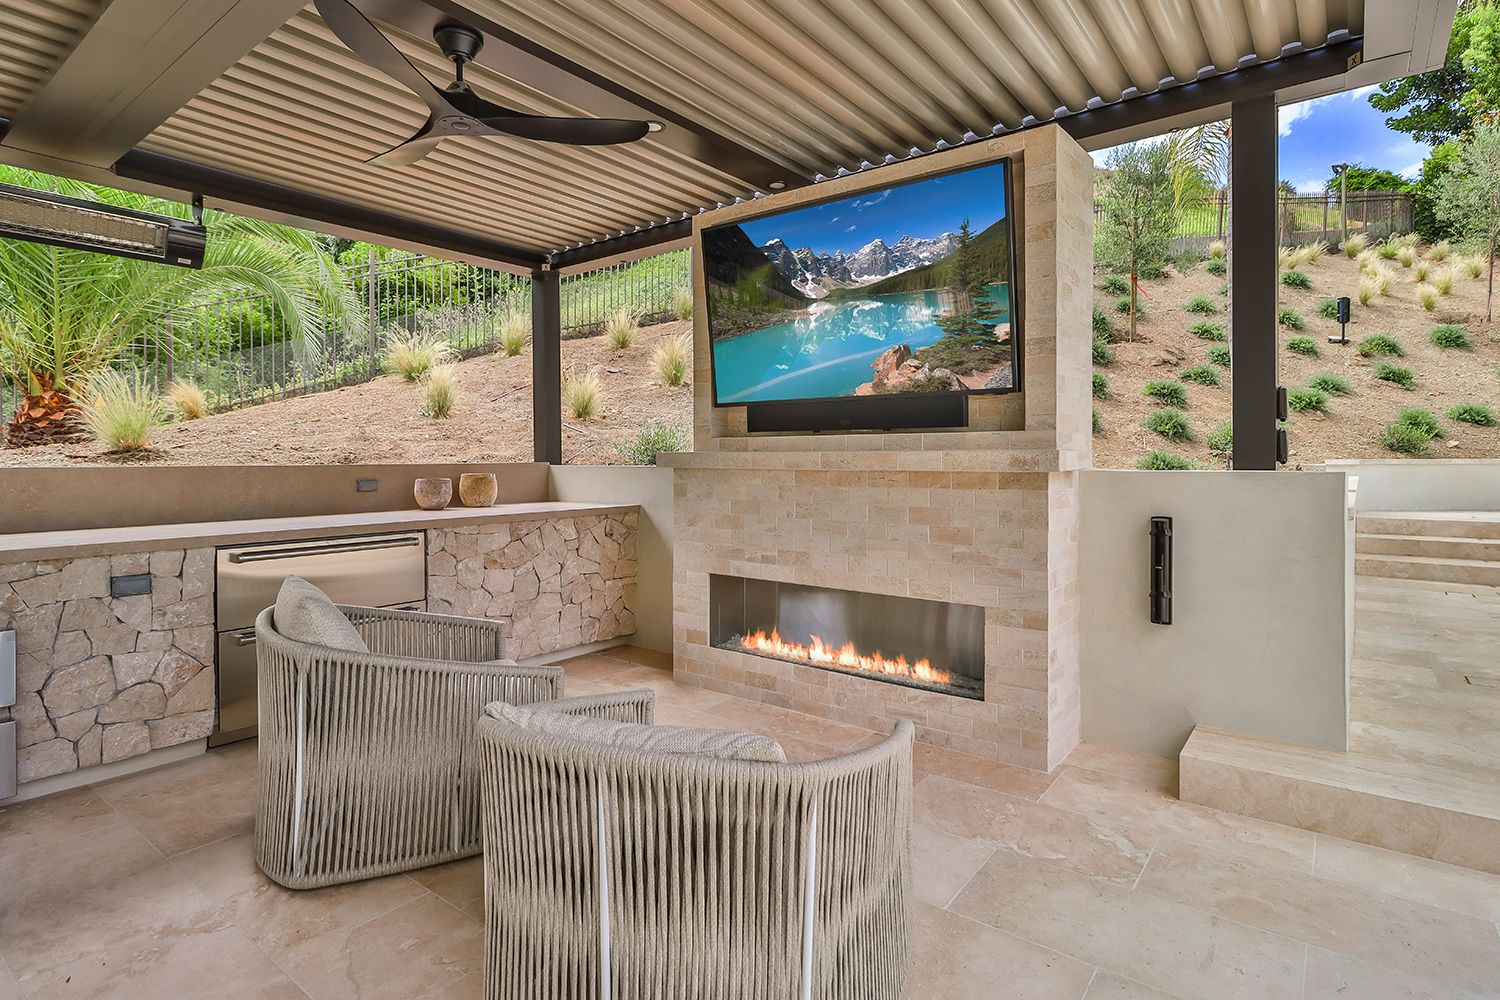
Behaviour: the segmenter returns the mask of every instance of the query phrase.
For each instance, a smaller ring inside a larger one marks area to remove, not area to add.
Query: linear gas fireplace
[[[984,692],[984,608],[975,606],[711,574],[709,578],[709,642],[716,647],[968,698],[982,700]]]

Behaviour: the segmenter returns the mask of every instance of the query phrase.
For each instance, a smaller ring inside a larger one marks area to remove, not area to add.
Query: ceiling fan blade
[[[534,140],[576,145],[607,145],[634,142],[646,136],[650,130],[648,122],[632,120],[535,116],[522,114],[477,119],[487,128],[496,132]]]
[[[406,141],[380,154],[365,161],[368,165],[381,166],[399,166],[412,164],[420,160],[438,146],[445,136],[432,134],[433,120],[429,119],[419,131]]]
[[[347,0],[315,0],[315,5],[321,17],[338,38],[366,63],[406,87],[425,102],[435,115],[450,114],[454,111],[441,90],[432,84],[395,46],[375,25]]]

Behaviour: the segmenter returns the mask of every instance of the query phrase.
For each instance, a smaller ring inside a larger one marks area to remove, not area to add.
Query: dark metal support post
[[[1269,470],[1277,466],[1277,309],[1278,269],[1277,154],[1278,124],[1274,94],[1232,104],[1231,139],[1230,248],[1229,257],[1233,441],[1232,462],[1234,469]]]
[[[532,329],[534,461],[562,465],[560,277],[557,271],[548,268],[535,270],[532,275]]]

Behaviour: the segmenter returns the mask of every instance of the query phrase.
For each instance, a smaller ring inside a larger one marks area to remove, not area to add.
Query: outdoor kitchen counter
[[[466,524],[540,520],[639,511],[638,505],[553,502],[534,502],[479,508],[452,507],[441,511],[405,510],[70,530],[0,534],[0,563],[64,559],[177,547],[183,548],[354,535],[388,531],[440,528]]]

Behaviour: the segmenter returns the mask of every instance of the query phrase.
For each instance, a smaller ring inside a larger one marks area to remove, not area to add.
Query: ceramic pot
[[[491,507],[496,501],[498,490],[497,478],[495,474],[479,473],[465,473],[460,476],[458,489],[461,502],[465,507]]]
[[[424,510],[440,510],[446,508],[452,499],[453,485],[451,478],[417,478],[414,482],[414,494],[418,507]]]

